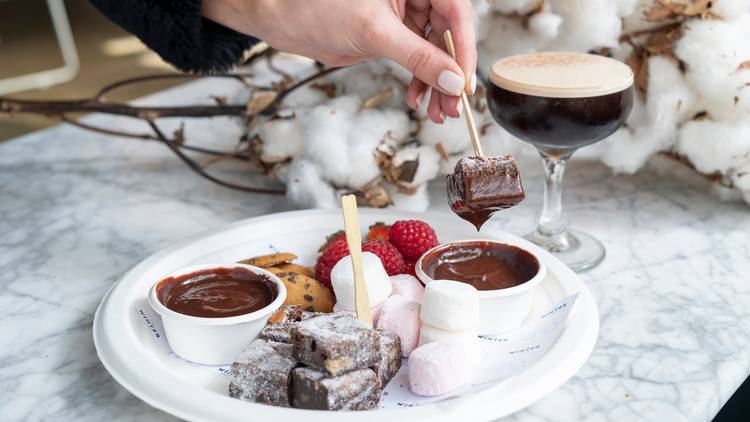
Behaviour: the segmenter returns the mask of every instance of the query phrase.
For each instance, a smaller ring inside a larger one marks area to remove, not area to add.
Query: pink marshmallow
[[[381,303],[371,309],[371,315],[373,322],[373,326],[377,327],[378,322],[379,318],[383,305],[382,301]],[[344,309],[336,303],[333,307],[333,312],[342,312],[349,313],[356,316],[356,312],[354,311]]]
[[[411,353],[408,364],[410,389],[413,393],[423,396],[436,396],[448,393],[470,382],[477,364],[479,353],[478,342],[444,340],[423,345],[417,348]]]
[[[408,274],[400,274],[389,277],[393,286],[392,295],[400,295],[413,302],[421,304],[424,296],[424,287],[416,277]]]
[[[382,308],[377,328],[390,332],[399,336],[402,350],[402,355],[407,358],[418,345],[420,328],[421,323],[420,318],[420,305],[405,298],[399,295],[394,295],[385,300],[382,305]]]

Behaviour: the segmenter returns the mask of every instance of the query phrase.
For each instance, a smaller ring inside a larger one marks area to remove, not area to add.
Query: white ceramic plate
[[[93,336],[98,355],[104,366],[117,381],[136,396],[155,407],[181,418],[193,421],[302,420],[309,422],[408,420],[492,420],[522,409],[546,396],[574,375],[590,355],[598,336],[599,319],[596,304],[589,290],[575,273],[549,254],[520,238],[504,232],[492,233],[492,238],[513,243],[534,251],[544,260],[548,268],[548,276],[537,288],[534,310],[539,311],[576,291],[580,293],[559,339],[538,362],[523,372],[469,397],[459,397],[417,407],[357,412],[328,412],[283,408],[256,404],[233,399],[226,395],[228,381],[203,369],[192,368],[158,350],[156,343],[135,311],[134,304],[145,300],[149,287],[163,276],[182,267],[207,262],[232,262],[276,249],[297,253],[302,263],[313,264],[316,251],[326,235],[340,229],[343,224],[340,211],[309,210],[276,214],[245,220],[228,226],[189,237],[151,256],[128,272],[111,288],[98,307],[93,324]],[[398,219],[419,218],[432,224],[442,242],[478,237],[474,229],[452,215],[436,213],[416,214],[394,211],[362,209],[360,219],[363,229],[377,221],[391,222]]]

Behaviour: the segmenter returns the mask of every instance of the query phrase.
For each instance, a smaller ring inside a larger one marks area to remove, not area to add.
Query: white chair
[[[0,95],[31,89],[43,88],[62,83],[72,80],[78,72],[79,66],[79,59],[63,0],[47,0],[47,3],[58,43],[64,63],[62,67],[27,74],[4,79],[0,79]]]

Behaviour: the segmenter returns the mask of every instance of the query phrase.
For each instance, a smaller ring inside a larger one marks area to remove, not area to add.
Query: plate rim
[[[468,412],[474,415],[474,420],[490,420],[516,412],[540,400],[572,378],[589,358],[597,341],[600,321],[597,306],[590,291],[577,274],[550,254],[516,235],[502,231],[496,231],[532,249],[554,268],[555,273],[561,272],[567,283],[576,284],[579,292],[578,305],[572,310],[571,315],[585,311],[590,315],[581,321],[584,341],[577,343],[578,353],[572,353],[558,362],[567,369],[552,382],[545,385],[536,385],[536,394],[516,398],[514,404],[488,417],[489,408],[480,402],[502,383],[468,397],[454,398],[417,407],[358,412],[325,412],[269,406],[235,400],[204,389],[204,393],[218,396],[216,400],[223,401],[222,406],[232,407],[246,415],[257,413],[258,417],[311,416],[317,414],[328,421],[339,420],[379,420],[388,416],[412,420],[425,419],[466,417]],[[180,249],[207,238],[236,230],[241,227],[275,220],[301,216],[316,217],[338,212],[338,210],[311,209],[274,213],[242,220],[199,232],[175,241],[144,259],[123,274],[107,291],[98,305],[94,316],[92,333],[97,356],[111,376],[128,391],[155,408],[184,419],[197,421],[216,420],[216,416],[202,411],[209,406],[199,405],[199,412],[169,403],[177,398],[168,397],[185,390],[202,389],[193,385],[170,386],[166,397],[152,397],[149,390],[164,390],[145,383],[137,383],[138,376],[130,365],[120,359],[113,350],[103,325],[108,304],[113,293],[129,277],[145,270]],[[418,213],[398,210],[362,209],[359,213],[366,218],[373,216],[445,220],[450,214],[433,211]],[[488,236],[487,232],[478,235]],[[566,325],[571,321],[570,315]]]

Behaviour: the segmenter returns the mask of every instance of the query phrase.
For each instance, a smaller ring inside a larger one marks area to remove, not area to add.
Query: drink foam
[[[558,98],[574,98],[600,96],[622,91],[633,85],[633,73],[629,66],[617,60],[592,54],[565,52],[540,52],[512,56],[496,61],[491,68],[490,81],[498,87],[521,94]]]

